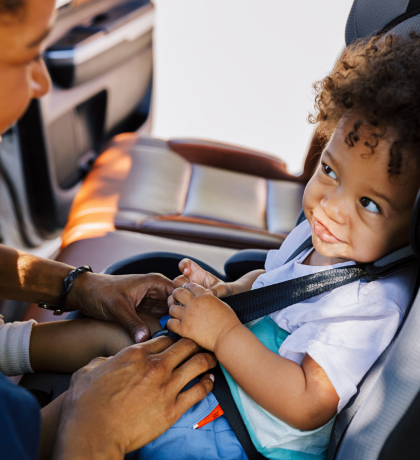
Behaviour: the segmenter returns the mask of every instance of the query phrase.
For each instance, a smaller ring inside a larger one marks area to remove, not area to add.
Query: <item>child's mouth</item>
[[[337,238],[320,222],[314,217],[313,219],[314,231],[317,236],[323,241],[327,243],[332,243],[343,242]]]

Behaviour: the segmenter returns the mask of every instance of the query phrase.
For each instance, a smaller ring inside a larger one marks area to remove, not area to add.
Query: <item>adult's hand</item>
[[[212,389],[213,383],[209,375],[204,376],[201,381],[188,390],[181,393],[181,389],[194,378],[215,366],[216,362],[214,356],[208,353],[198,353],[200,347],[188,339],[182,339],[174,344],[168,337],[161,337],[142,344],[133,345],[111,358],[98,358],[72,376],[70,387],[64,400],[54,459],[65,460],[91,459],[102,458],[122,459],[124,455],[147,444],[164,432],[188,409],[207,395]]]
[[[118,322],[127,330],[136,343],[142,342],[150,338],[150,330],[137,315],[137,311],[141,311],[153,316],[160,317],[168,313],[167,299],[172,293],[174,288],[172,281],[160,274],[127,275],[115,276],[88,273],[84,273],[77,278],[69,295],[66,306],[70,306],[79,310],[88,316],[103,320]]]

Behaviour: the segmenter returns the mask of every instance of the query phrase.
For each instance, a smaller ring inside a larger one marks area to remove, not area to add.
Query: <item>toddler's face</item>
[[[305,189],[303,204],[305,214],[311,226],[314,247],[318,253],[326,257],[365,262],[372,262],[392,251],[408,244],[410,223],[414,202],[419,186],[419,169],[415,160],[404,160],[401,174],[390,178],[387,171],[392,140],[379,137],[379,142],[372,156],[370,148],[364,145],[368,138],[372,143],[372,137],[368,132],[352,147],[346,146],[345,135],[352,130],[353,122],[342,121],[337,128],[322,155],[319,167]]]

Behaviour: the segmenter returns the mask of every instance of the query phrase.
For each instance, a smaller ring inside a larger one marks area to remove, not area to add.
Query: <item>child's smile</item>
[[[409,227],[415,198],[419,187],[418,165],[416,161],[405,156],[400,175],[391,177],[387,170],[393,138],[381,136],[373,154],[365,142],[371,139],[372,131],[367,129],[362,132],[360,140],[350,148],[345,142],[345,136],[352,130],[353,122],[341,121],[322,155],[320,165],[305,189],[303,204],[305,214],[311,226],[313,242],[315,250],[309,262],[312,266],[337,263],[346,260],[354,260],[360,262],[372,262],[392,251],[408,244]]]

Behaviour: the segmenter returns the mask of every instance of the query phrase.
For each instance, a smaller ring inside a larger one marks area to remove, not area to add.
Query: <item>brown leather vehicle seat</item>
[[[240,249],[249,248],[269,249],[278,247],[294,226],[301,207],[304,186],[311,176],[318,160],[316,154],[321,149],[315,135],[301,176],[294,176],[288,173],[284,162],[272,156],[233,146],[205,141],[176,139],[168,141],[131,134],[125,134],[116,137],[109,147],[99,156],[75,198],[63,236],[63,248],[74,242],[112,232],[117,229],[206,244]]]
[[[90,264],[95,272],[99,272],[118,260],[140,253],[159,251],[173,252],[201,260],[222,272],[225,261],[239,249],[248,248],[276,249],[294,226],[301,207],[304,186],[311,176],[317,164],[320,145],[316,134],[312,140],[302,175],[297,177],[289,174],[282,160],[256,152],[219,143],[191,140],[175,140],[167,141],[125,133],[116,137],[110,146],[99,156],[74,201],[67,224],[62,236],[63,244],[56,260],[75,266]],[[66,315],[58,316],[30,304],[22,320],[32,319],[42,322],[64,319]]]

